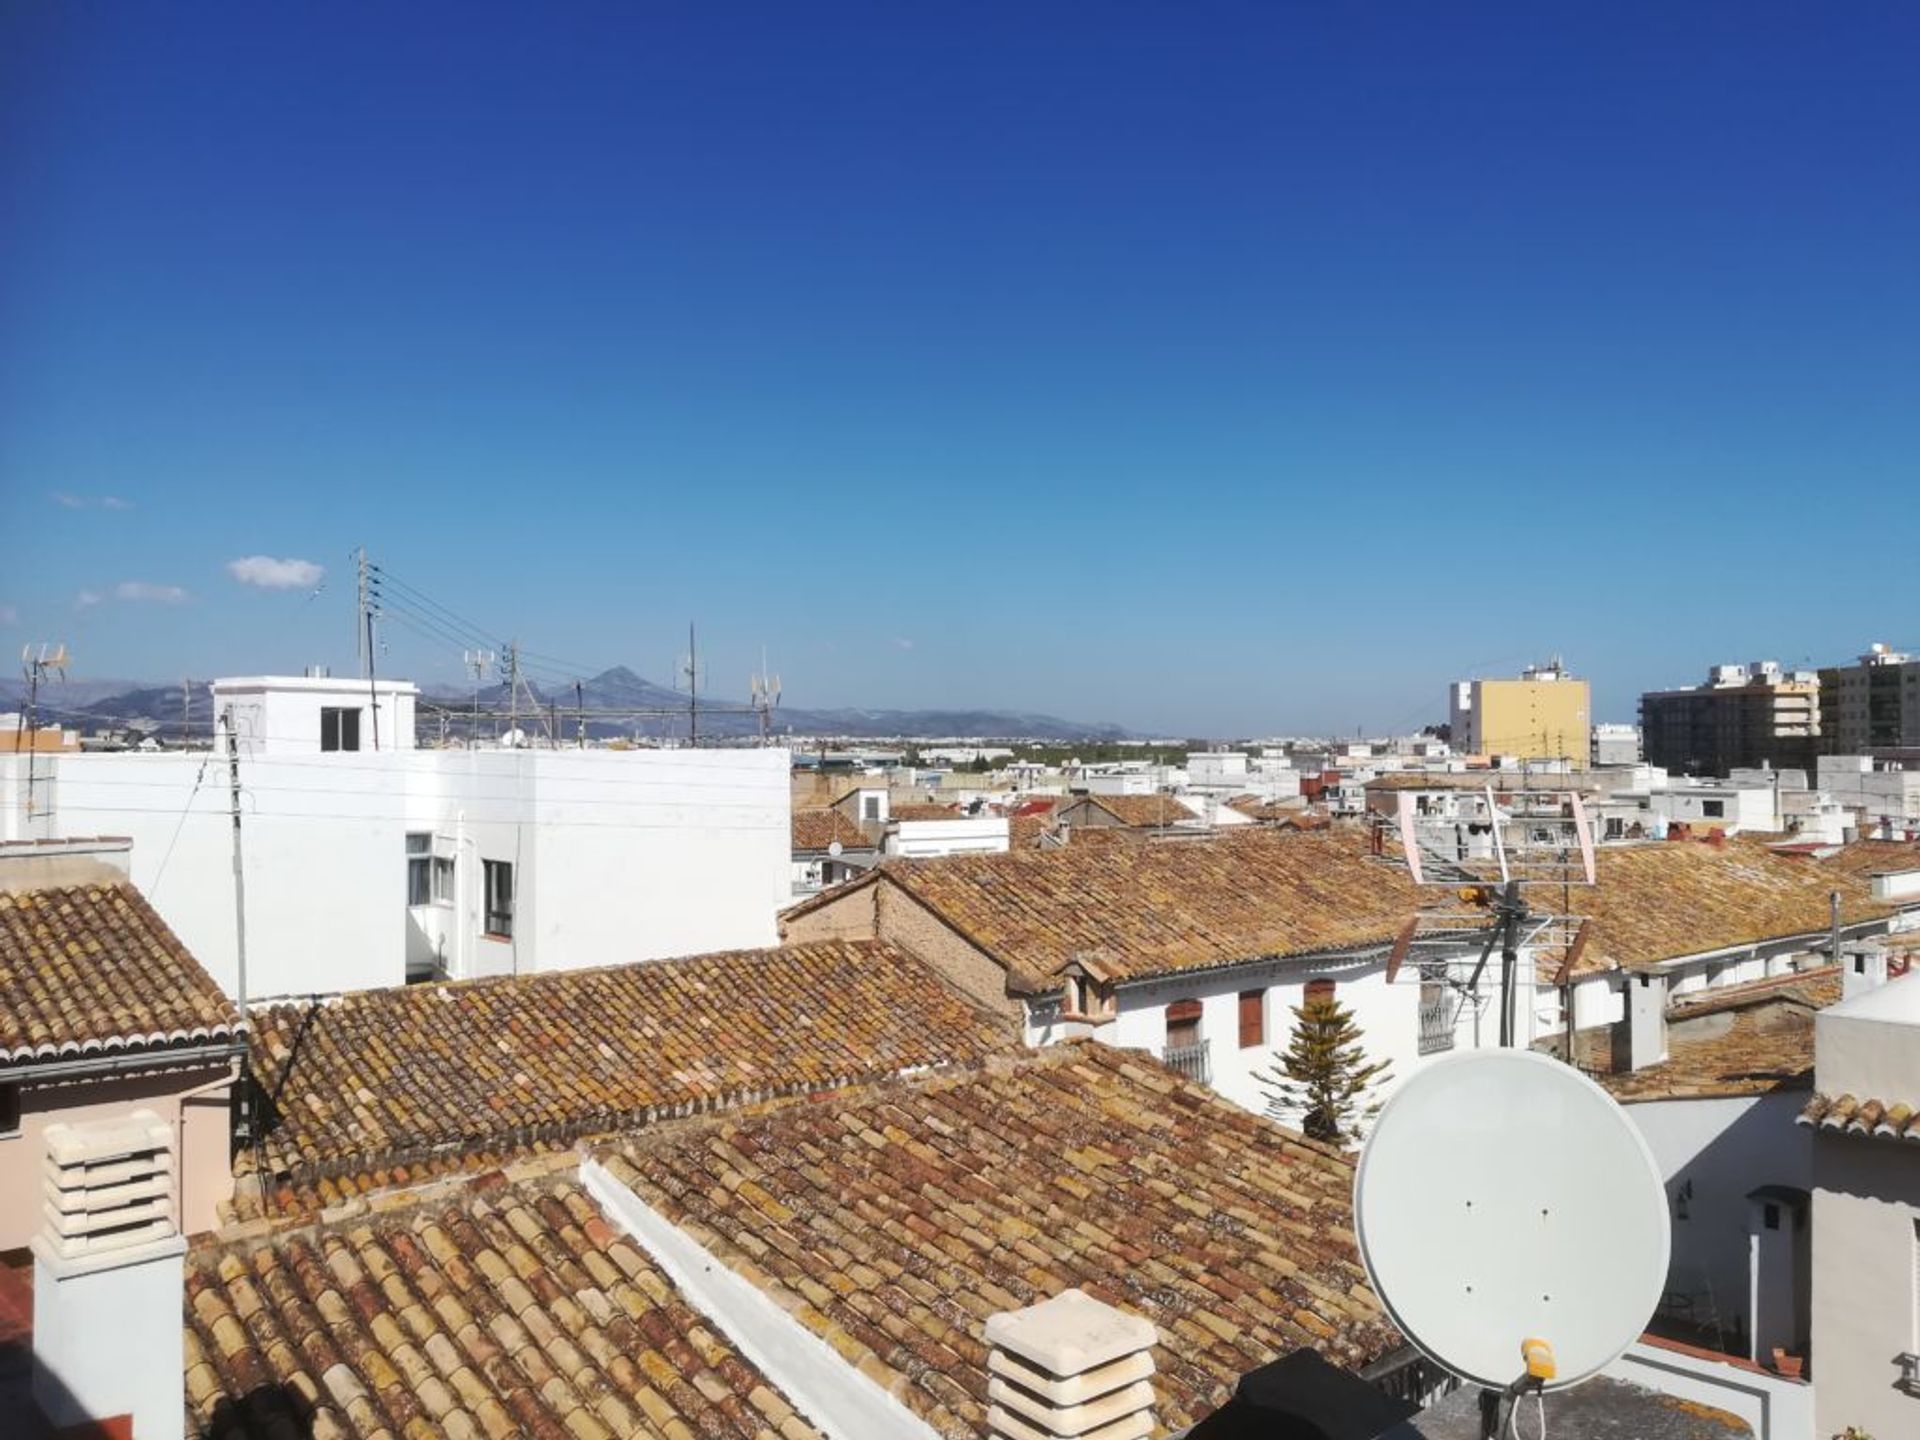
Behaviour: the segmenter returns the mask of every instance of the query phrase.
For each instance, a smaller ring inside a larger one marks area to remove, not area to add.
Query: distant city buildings
[[[1820,747],[1820,679],[1811,671],[1786,672],[1773,660],[1746,665],[1715,665],[1703,685],[1643,693],[1640,702],[1641,731],[1646,762],[1689,775],[1727,775],[1732,769],[1764,766],[1812,770]]]
[[[1853,665],[1820,668],[1818,672],[1820,727],[1826,753],[1857,754],[1884,748],[1920,747],[1920,659],[1875,642]]]
[[[1500,755],[1525,760],[1566,760],[1578,769],[1587,766],[1592,750],[1590,690],[1586,681],[1573,678],[1557,657],[1544,664],[1527,668],[1518,679],[1483,679],[1456,682],[1450,689],[1449,720],[1451,745],[1459,753],[1484,756]]]

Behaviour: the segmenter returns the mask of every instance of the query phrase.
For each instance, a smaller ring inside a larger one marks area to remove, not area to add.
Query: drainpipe
[[[1842,963],[1841,943],[1841,892],[1833,889],[1830,893],[1831,956],[1833,964],[1838,965]]]

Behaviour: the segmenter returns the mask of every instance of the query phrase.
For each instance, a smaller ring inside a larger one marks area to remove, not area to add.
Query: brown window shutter
[[[1200,1019],[1202,1014],[1202,1003],[1198,1000],[1188,999],[1170,1003],[1167,1010],[1167,1020],[1171,1022],[1196,1021]]]
[[[1319,1000],[1332,1001],[1335,997],[1336,984],[1332,979],[1316,978],[1307,982],[1304,993],[1304,1002],[1310,1004]]]
[[[1242,991],[1239,996],[1239,1044],[1242,1049],[1256,1047],[1264,1044],[1264,990]]]

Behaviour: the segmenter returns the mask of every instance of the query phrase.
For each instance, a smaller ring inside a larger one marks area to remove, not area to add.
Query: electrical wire
[[[170,860],[205,776],[207,768],[214,758],[213,752],[209,751],[203,759],[168,845],[152,882],[147,888],[147,894],[150,901],[156,899]]]

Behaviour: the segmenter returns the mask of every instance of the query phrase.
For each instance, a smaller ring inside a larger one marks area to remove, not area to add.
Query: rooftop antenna
[[[1665,1284],[1671,1247],[1663,1179],[1645,1143],[1619,1106],[1588,1077],[1530,1050],[1486,1050],[1451,1056],[1428,1065],[1398,1086],[1378,1117],[1355,1172],[1355,1233],[1369,1280],[1394,1323],[1424,1356],[1480,1388],[1482,1440],[1504,1434],[1522,1397],[1532,1392],[1544,1427],[1547,1395],[1580,1384],[1613,1363],[1645,1329]]]
[[[69,656],[64,643],[50,645],[43,643],[36,648],[30,644],[23,647],[21,659],[27,686],[26,704],[17,724],[16,752],[22,742],[27,748],[27,776],[26,821],[30,829],[36,813],[37,792],[36,769],[37,747],[37,699],[40,683],[51,672],[64,683]]]
[[[478,742],[479,696],[482,678],[495,663],[497,658],[493,650],[464,650],[463,663],[470,674],[473,684],[473,708],[469,739],[470,749]]]
[[[679,674],[686,680],[688,697],[689,745],[695,747],[698,743],[698,692],[704,677],[698,662],[695,628],[694,623],[689,621],[689,648],[679,667]]]
[[[762,665],[759,672],[750,678],[751,704],[758,718],[762,746],[770,745],[773,714],[779,703],[781,688],[780,677],[768,675],[766,654],[763,647]]]
[[[1392,817],[1374,816],[1374,853],[1403,864],[1413,880],[1435,898],[1407,919],[1386,964],[1389,984],[1418,950],[1426,956],[1415,965],[1421,982],[1442,982],[1479,1016],[1486,1004],[1480,985],[1495,946],[1501,953],[1499,1045],[1524,1044],[1517,1017],[1517,971],[1524,949],[1559,959],[1552,983],[1566,991],[1569,1064],[1576,1063],[1571,1041],[1571,974],[1586,945],[1586,921],[1569,911],[1572,886],[1593,886],[1597,878],[1591,823],[1579,790],[1537,786],[1524,769],[1517,785],[1397,790]],[[1539,887],[1558,892],[1560,908],[1534,902],[1530,895]],[[1449,956],[1464,956],[1478,941],[1479,957],[1465,975]],[[1387,842],[1390,830],[1398,840],[1397,848]]]

